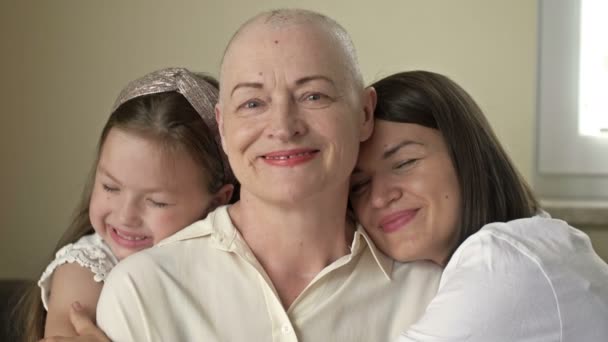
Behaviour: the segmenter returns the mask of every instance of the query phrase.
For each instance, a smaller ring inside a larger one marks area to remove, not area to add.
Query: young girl
[[[42,297],[31,298],[27,309],[26,340],[36,341],[43,336],[72,336],[76,334],[69,320],[69,308],[77,300],[94,320],[97,302],[105,277],[119,261],[138,251],[150,247],[184,227],[202,218],[215,207],[228,203],[232,196],[234,179],[221,148],[213,108],[217,98],[217,82],[210,77],[194,74],[183,68],[170,68],[151,73],[129,84],[119,95],[111,115],[102,132],[94,172],[71,225],[60,240],[54,259],[45,270],[39,281]]]

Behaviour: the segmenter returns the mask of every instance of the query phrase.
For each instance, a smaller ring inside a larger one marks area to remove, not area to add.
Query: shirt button
[[[284,324],[281,328],[282,333],[284,334],[288,334],[291,330],[289,325],[288,324]]]

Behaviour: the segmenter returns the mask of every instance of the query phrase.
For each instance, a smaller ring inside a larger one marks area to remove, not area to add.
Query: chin
[[[396,261],[403,263],[415,261],[418,259],[413,258],[410,256],[406,256],[398,254],[390,254],[388,255]]]
[[[119,261],[124,259],[130,256],[131,255],[135,254],[138,251],[130,251],[124,252],[126,251],[122,251],[114,254],[116,255],[116,256]]]
[[[391,253],[387,253],[389,256],[397,261],[402,262],[410,262],[415,261],[422,260],[425,258],[420,254],[415,252],[417,251],[413,251],[409,248],[404,251],[403,248],[393,248]]]
[[[288,192],[290,193],[277,194],[268,198],[268,200],[279,205],[297,205],[302,203],[302,201],[305,201],[307,197],[304,193],[300,193]]]
[[[319,187],[312,185],[302,186],[300,182],[297,187],[293,187],[285,186],[277,191],[272,192],[267,194],[266,198],[271,201],[277,203],[281,204],[285,204],[292,203],[297,204],[307,199],[312,197],[317,194],[321,193],[321,191],[317,189]]]

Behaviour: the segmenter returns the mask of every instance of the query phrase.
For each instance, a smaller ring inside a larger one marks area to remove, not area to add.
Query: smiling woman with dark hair
[[[392,75],[372,85],[379,95],[373,137],[362,144],[359,160],[351,180],[351,201],[356,215],[380,248],[398,261],[430,260],[444,268],[439,291],[420,320],[402,335],[401,341],[603,341],[608,339],[608,267],[593,250],[589,238],[582,232],[543,212],[529,187],[518,173],[499,142],[479,107],[463,89],[445,76],[429,72],[413,71]]]

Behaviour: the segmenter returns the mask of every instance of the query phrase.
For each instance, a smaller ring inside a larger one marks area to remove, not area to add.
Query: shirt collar
[[[158,245],[164,245],[172,242],[193,239],[207,236],[211,236],[216,246],[222,250],[231,251],[237,248],[238,242],[237,238],[238,232],[232,222],[228,212],[228,205],[219,207],[213,211],[204,219],[196,222],[167,238],[161,241]],[[394,261],[377,249],[371,238],[368,235],[360,224],[357,224],[357,228],[355,232],[351,246],[351,254],[355,255],[363,252],[365,248],[369,249],[375,261],[386,277],[390,280],[394,263]]]
[[[236,236],[237,232],[229,217],[227,210],[228,206],[221,206],[210,212],[206,218],[196,222],[165,239],[161,241],[158,245],[164,245],[173,242],[199,238],[209,236],[223,249],[229,249]]]
[[[377,264],[389,281],[391,280],[391,276],[394,263],[394,260],[390,258],[380,251],[375,245],[372,240],[364,229],[360,224],[357,224],[357,229],[355,232],[351,248],[352,254],[360,253],[367,246]]]

